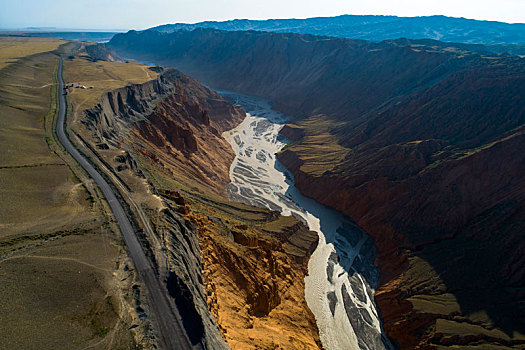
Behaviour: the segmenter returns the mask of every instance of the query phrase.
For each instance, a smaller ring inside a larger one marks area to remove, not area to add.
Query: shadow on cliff
[[[291,186],[286,190],[285,196],[319,219],[320,228],[324,235],[327,243],[333,245],[337,257],[337,261],[351,277],[356,272],[361,274],[372,288],[377,288],[379,281],[379,273],[377,268],[374,264],[376,249],[374,242],[352,219],[335,209],[331,208],[319,203],[312,199],[305,196],[294,186],[293,175],[277,160],[274,168],[285,174],[287,184]],[[357,249],[359,255],[351,253]]]
[[[412,253],[429,263],[446,286],[446,292],[454,294],[463,315],[477,319],[475,314],[486,313],[490,321],[481,316],[481,323],[486,329],[496,327],[501,330],[510,338],[516,338],[515,331],[525,335],[525,303],[525,257],[525,210],[517,201],[507,201],[494,206],[477,216],[448,238],[417,247]],[[427,287],[432,283],[423,283],[423,287]],[[512,339],[505,345],[512,346]],[[414,290],[414,294],[426,292]],[[523,232],[519,236],[515,232]]]
[[[525,243],[524,235],[516,235],[512,233],[525,231],[525,218],[524,209],[515,201],[510,201],[493,207],[473,219],[455,233],[440,236],[447,238],[411,248],[410,254],[419,257],[429,264],[445,285],[445,290],[428,291],[435,286],[422,275],[418,277],[420,284],[413,290],[408,291],[411,295],[453,293],[464,317],[457,321],[483,326],[487,329],[498,328],[508,336],[509,340],[499,339],[509,346],[521,343],[516,337],[515,331],[525,335],[525,323],[521,315],[525,315],[525,291],[524,287],[525,273],[524,261]],[[379,284],[379,273],[374,264],[376,249],[372,239],[365,240],[360,252],[364,258],[354,260],[350,265],[345,263],[347,245],[340,243],[344,240],[354,246],[366,233],[348,217],[334,209],[326,207],[303,195],[294,186],[293,175],[281,164],[277,162],[275,169],[284,172],[290,187],[286,193],[287,197],[300,202],[301,206],[319,218],[322,232],[334,231],[334,220],[341,220],[336,229],[336,235],[326,235],[327,243],[332,243],[338,256],[338,261],[351,278],[354,272],[359,272],[375,290]],[[400,232],[407,232],[406,222],[395,225]],[[443,316],[447,319],[454,318],[454,314]],[[469,317],[477,321],[469,321]],[[480,237],[480,232],[486,233]]]
[[[201,317],[196,308],[193,299],[193,295],[186,285],[174,272],[170,272],[167,281],[167,286],[169,294],[173,297],[180,314],[184,328],[192,345],[200,344],[204,336],[204,326]]]

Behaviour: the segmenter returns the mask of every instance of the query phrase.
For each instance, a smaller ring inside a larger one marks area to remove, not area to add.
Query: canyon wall
[[[173,70],[169,70],[160,75],[158,79],[143,84],[122,88],[105,94],[98,105],[87,111],[85,124],[95,132],[99,140],[99,148],[104,143],[114,146],[119,146],[123,139],[133,142],[142,142],[141,151],[159,161],[163,159],[170,166],[197,179],[215,191],[224,193],[224,187],[229,181],[229,168],[234,156],[229,145],[219,134],[239,123],[245,117],[242,109],[234,106],[219,95],[203,86],[191,78]],[[129,139],[132,133],[137,139]]]
[[[525,117],[525,60],[516,56],[487,56],[458,46],[429,41],[415,42],[404,40],[378,43],[303,35],[250,32],[227,32],[197,29],[191,32],[159,33],[153,30],[116,35],[109,45],[125,55],[177,67],[216,87],[273,99],[276,103],[274,108],[296,117],[294,128],[283,129],[296,140],[278,158],[294,173],[297,187],[305,194],[350,216],[374,238],[378,247],[377,263],[381,271],[381,284],[376,296],[388,336],[404,349],[455,345],[521,347],[525,342],[525,326],[522,319],[525,277],[524,232],[525,165],[522,152]]]
[[[190,131],[179,125],[170,125],[171,129],[167,130],[170,140],[156,135],[155,122],[148,122],[150,116],[161,110],[163,104],[186,94],[184,90],[193,88],[186,77],[174,70],[166,70],[155,79],[142,84],[131,85],[105,93],[96,106],[84,111],[85,117],[82,122],[91,133],[93,146],[97,149],[97,154],[125,185],[130,192],[138,192],[143,189],[133,183],[144,178],[145,169],[135,151],[134,143],[141,144],[149,150],[153,156],[161,156],[172,147],[178,147],[180,152],[194,152],[193,143],[186,140],[194,140]],[[159,273],[166,280],[166,286],[182,318],[184,328],[192,344],[215,348],[228,348],[218,330],[217,325],[206,304],[206,295],[202,282],[201,261],[198,233],[194,225],[183,219],[177,211],[177,207],[167,203],[153,209],[144,202],[140,204],[148,214],[148,221],[153,228],[150,232],[144,228],[136,227],[142,242]],[[203,118],[204,112],[200,110],[195,95],[188,95],[182,108],[195,109],[195,118]],[[141,196],[151,196],[151,188]],[[225,107],[229,105],[225,100],[221,100]],[[213,93],[202,87],[208,94]],[[116,150],[119,155],[114,157]],[[235,116],[229,116],[233,121]]]

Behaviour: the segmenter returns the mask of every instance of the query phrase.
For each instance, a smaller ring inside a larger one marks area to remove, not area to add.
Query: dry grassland
[[[78,169],[66,161],[68,156],[51,151],[50,146],[56,151],[50,127],[56,104],[54,77],[58,57],[50,52],[42,52],[55,49],[62,41],[53,40],[0,38],[0,61],[4,65],[0,72],[0,204],[0,328],[0,348],[12,349],[134,348],[134,341],[128,329],[132,320],[122,316],[127,307],[122,301],[122,286],[115,276],[127,275],[122,271],[127,260],[119,237],[115,232],[97,192],[89,182],[83,183],[78,178],[86,180]]]

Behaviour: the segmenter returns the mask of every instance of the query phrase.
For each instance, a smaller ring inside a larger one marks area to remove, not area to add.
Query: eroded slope
[[[225,186],[229,179],[229,166],[234,156],[229,144],[219,135],[243,119],[244,111],[192,79],[176,71],[163,71],[155,80],[103,93],[97,105],[87,110],[73,129],[85,151],[97,159],[115,181],[122,184],[121,190],[134,213],[142,212],[147,216],[136,223],[143,232],[142,238],[160,272],[165,274],[168,288],[183,316],[184,325],[193,341],[215,347],[222,347],[220,332],[232,348],[270,348],[278,346],[289,348],[318,348],[319,340],[314,319],[304,300],[304,277],[308,256],[315,246],[317,235],[292,218],[282,218],[269,211],[232,203],[225,199]],[[285,247],[290,236],[302,236],[309,243],[291,253]]]

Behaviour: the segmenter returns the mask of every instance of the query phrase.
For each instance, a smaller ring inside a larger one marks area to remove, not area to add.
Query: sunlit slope
[[[0,69],[10,64],[15,62],[24,57],[31,55],[54,50],[60,45],[66,42],[65,41],[53,38],[37,38],[15,37],[9,37],[1,37],[0,44]]]

